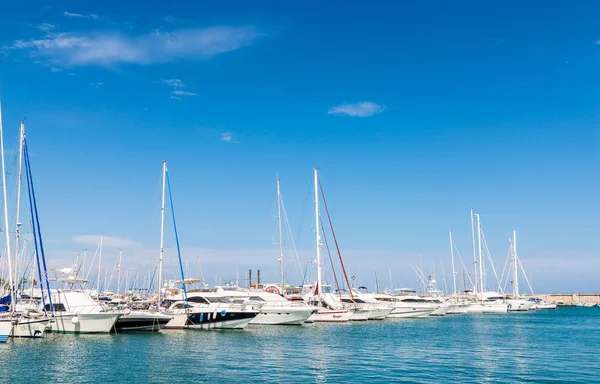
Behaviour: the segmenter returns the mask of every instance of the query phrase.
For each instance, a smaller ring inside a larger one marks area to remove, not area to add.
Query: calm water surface
[[[500,315],[464,315],[436,318],[325,325],[319,324],[297,327],[252,327],[242,331],[163,331],[151,334],[90,335],[50,335],[44,340],[18,340],[0,346],[0,358],[3,363],[2,382],[19,383],[45,382],[66,383],[102,382],[107,383],[144,383],[239,382],[256,383],[329,382],[382,383],[406,381],[415,382],[534,382],[543,383],[574,382],[583,383],[600,382],[600,308],[562,308],[555,311],[541,311]]]

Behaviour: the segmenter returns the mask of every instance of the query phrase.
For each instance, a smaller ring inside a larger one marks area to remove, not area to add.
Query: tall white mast
[[[122,254],[122,249],[119,249],[119,253],[118,270],[117,289],[117,295],[119,295],[121,286],[121,272]]]
[[[321,280],[322,278],[320,250],[321,245],[320,240],[320,222],[318,190],[319,186],[318,171],[315,167],[313,171],[314,175],[315,215],[315,227],[316,237],[317,259],[317,279],[318,299],[319,303],[321,302],[322,292],[322,284]]]
[[[277,190],[277,199],[278,221],[279,247],[279,257],[280,269],[281,289],[281,293],[283,296],[285,287],[284,282],[283,257],[283,250],[282,233],[281,210],[281,202],[280,181],[278,177],[276,182]]]
[[[477,221],[478,237],[478,249],[479,259],[480,289],[482,294],[483,294],[485,289],[483,281],[483,274],[482,255],[482,251],[481,232],[480,215],[476,214]]]
[[[516,243],[516,230],[513,230],[512,251],[513,274],[513,290],[514,298],[517,299],[519,295],[518,274],[517,256]]]
[[[99,253],[98,269],[97,276],[97,296],[99,300],[100,294],[100,288],[101,268],[102,253],[103,245],[103,236],[102,234],[100,238]]]
[[[8,207],[6,183],[5,162],[2,124],[1,105],[0,106],[0,151],[2,171],[3,201],[4,199],[4,228],[6,239],[6,251],[8,263],[9,281],[10,286],[11,302],[11,312],[14,312],[15,304],[14,285],[12,263],[11,259],[10,236],[9,230],[8,211]]]
[[[19,138],[19,157],[18,161],[17,182],[17,193],[16,210],[16,214],[15,247],[15,261],[17,260],[17,256],[19,251],[19,243],[20,237],[19,235],[21,223],[20,222],[20,211],[21,191],[22,169],[23,148],[24,132],[24,121],[21,121],[20,125]],[[15,272],[15,279],[16,277],[16,270]]]
[[[164,225],[165,203],[165,198],[166,176],[166,169],[167,171],[166,161],[163,161],[162,170],[162,188],[161,211],[161,218],[160,241],[160,246],[159,267],[158,282],[157,286],[158,292],[158,300],[159,306],[161,300],[162,278],[163,261],[164,245]]]
[[[450,248],[451,258],[452,267],[453,285],[453,295],[457,295],[456,280],[455,264],[454,259],[453,245],[452,233],[453,232],[449,231]]]
[[[474,219],[473,214],[473,210],[471,207],[470,212],[471,225],[472,243],[473,258],[474,268],[474,293],[477,294],[478,290],[477,263],[477,257],[475,245]]]

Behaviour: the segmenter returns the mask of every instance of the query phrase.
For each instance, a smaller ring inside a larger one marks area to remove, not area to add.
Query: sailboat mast
[[[100,289],[101,269],[102,252],[103,246],[103,236],[102,234],[100,238],[99,253],[98,269],[97,276],[97,297],[99,300],[100,294]]]
[[[119,249],[119,256],[118,269],[117,288],[117,295],[121,294],[120,293],[121,283],[121,272],[122,254],[122,249]]]
[[[317,287],[318,299],[319,303],[321,302],[322,292],[322,285],[321,278],[322,280],[321,262],[320,249],[321,245],[320,240],[319,204],[318,191],[318,185],[319,181],[318,176],[318,171],[315,167],[313,170],[314,177],[315,217],[316,246],[317,254]]]
[[[519,295],[518,276],[517,254],[516,247],[516,230],[513,230],[512,250],[513,272],[513,290],[514,298],[517,299]]]
[[[159,306],[161,299],[162,278],[163,266],[163,258],[164,248],[163,250],[164,242],[164,224],[165,202],[166,173],[166,161],[163,161],[162,168],[162,187],[161,210],[161,217],[160,240],[159,270],[157,287],[158,293],[158,300]]]
[[[474,219],[473,214],[473,210],[471,207],[470,212],[471,225],[472,245],[473,256],[474,270],[474,294],[477,294],[478,290],[477,263],[477,257],[475,245]]]
[[[283,259],[283,251],[282,232],[281,209],[281,202],[280,181],[278,177],[276,183],[277,191],[277,200],[278,220],[278,224],[279,246],[279,257],[280,269],[281,289],[281,293],[283,296],[285,287],[284,282]]]
[[[20,222],[20,211],[21,191],[22,169],[23,150],[24,128],[24,121],[21,121],[20,125],[19,138],[19,155],[18,160],[17,183],[17,194],[16,209],[16,213],[15,246],[14,259],[16,262],[19,250],[20,230],[21,223]],[[15,272],[15,278],[16,276],[16,270]]]
[[[454,253],[453,248],[454,250],[453,242],[452,233],[450,230],[449,232],[450,247],[451,259],[452,268],[453,284],[453,295],[457,295],[456,280],[455,264],[454,259]]]
[[[482,251],[481,232],[480,215],[476,214],[477,221],[478,237],[478,249],[479,259],[480,289],[482,294],[484,293],[484,289],[485,289],[483,282],[483,276],[482,255]]]
[[[9,281],[10,286],[11,304],[11,312],[14,312],[15,306],[14,283],[11,257],[10,240],[9,226],[8,215],[8,207],[6,183],[5,162],[4,150],[3,133],[1,109],[1,104],[0,106],[0,151],[2,171],[3,201],[4,199],[4,224],[6,239],[6,251],[8,263]]]

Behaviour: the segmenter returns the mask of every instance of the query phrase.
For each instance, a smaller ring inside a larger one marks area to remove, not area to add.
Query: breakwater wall
[[[584,304],[587,303],[600,303],[600,293],[575,293],[571,294],[547,294],[525,295],[529,297],[538,297],[550,303],[555,303],[558,301],[563,301],[565,306],[574,305],[578,303]]]

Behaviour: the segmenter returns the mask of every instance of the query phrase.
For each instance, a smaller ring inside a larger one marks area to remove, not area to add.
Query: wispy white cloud
[[[139,243],[125,238],[120,237],[108,236],[103,236],[102,240],[104,247],[136,247],[141,245]],[[102,235],[79,235],[72,237],[72,242],[78,244],[89,246],[95,246],[99,244]]]
[[[217,26],[215,27],[177,30],[169,33],[163,33],[156,30],[148,34],[135,36],[126,35],[121,32],[81,33],[51,33],[43,38],[15,40],[12,45],[4,47],[5,49],[22,50],[37,58],[43,58],[51,62],[56,66],[70,67],[83,66],[100,66],[109,67],[121,64],[128,64],[147,65],[172,61],[180,59],[201,60],[208,60],[216,55],[236,50],[253,42],[260,34],[252,27]]]
[[[229,143],[239,143],[239,141],[235,139],[234,138],[233,134],[230,132],[224,132],[220,134],[220,140]]]
[[[31,25],[31,27],[35,28],[43,32],[45,32],[47,33],[52,31],[56,29],[56,25],[49,23],[42,23],[38,25]]]
[[[68,17],[83,18],[91,19],[96,20],[99,18],[98,15],[94,14],[85,15],[83,14],[67,12],[64,12],[63,15]]]
[[[166,85],[170,86],[174,88],[180,88],[185,87],[185,84],[179,79],[161,79],[161,82]]]
[[[90,82],[89,85],[93,87],[99,88],[103,86],[103,82]]]
[[[171,95],[170,99],[182,100],[182,96],[198,96],[198,94],[193,92],[188,92],[181,89],[187,86],[179,79],[161,79],[162,83],[172,88]]]
[[[175,22],[175,18],[172,16],[169,15],[165,17],[164,20],[170,23],[171,23]]]
[[[173,90],[172,93],[173,95],[180,96],[198,96],[198,94],[193,92],[189,92],[181,90]]]
[[[387,108],[372,102],[366,101],[352,104],[344,104],[338,105],[333,107],[328,110],[328,114],[339,115],[343,115],[355,117],[370,117],[383,112]]]

